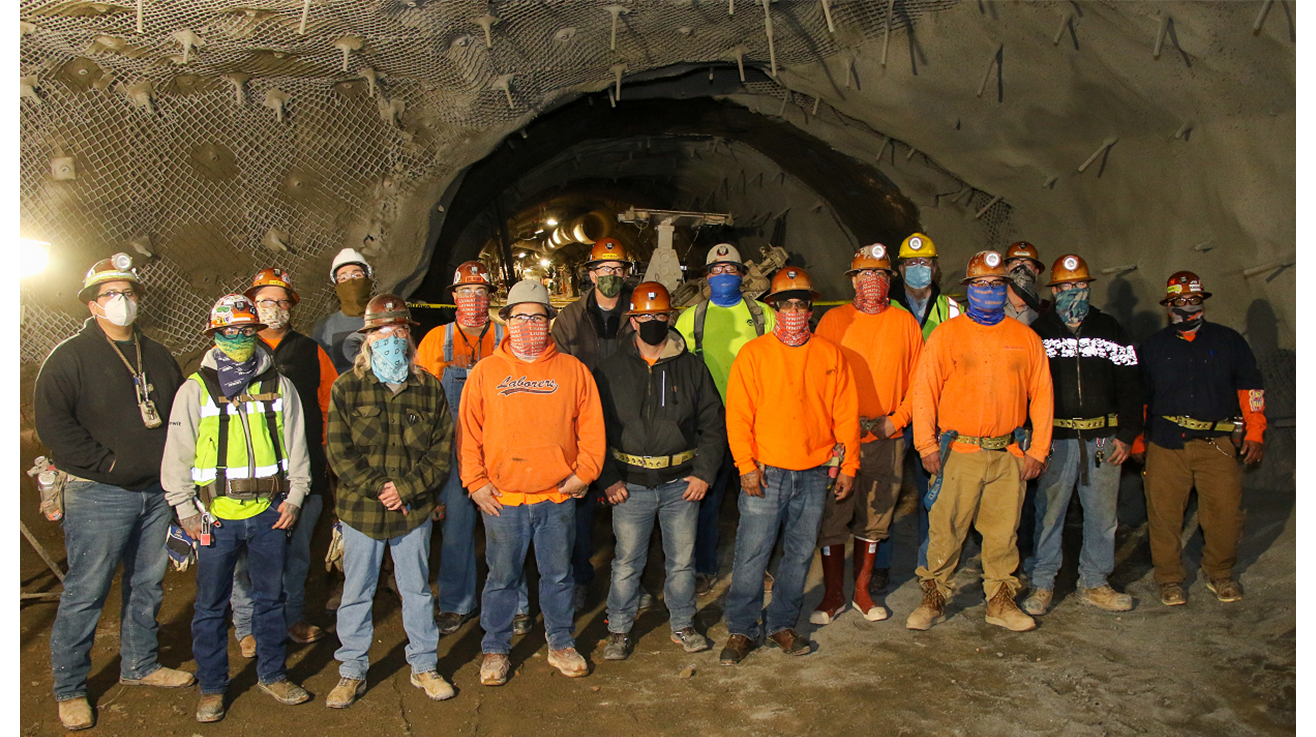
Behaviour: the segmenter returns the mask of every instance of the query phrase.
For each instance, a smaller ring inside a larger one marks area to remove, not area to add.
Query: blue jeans
[[[586,586],[591,583],[595,575],[595,570],[591,559],[594,551],[593,542],[593,525],[597,510],[599,491],[596,484],[591,484],[585,497],[571,501],[571,505],[574,509],[574,540],[571,551],[571,561],[574,584],[578,586]]]
[[[647,559],[650,538],[656,518],[661,526],[666,572],[664,591],[673,633],[692,626],[695,611],[694,578],[694,552],[699,503],[682,499],[689,484],[681,478],[653,488],[627,483],[628,499],[613,507],[612,518],[616,542],[608,600],[608,628],[610,632],[626,633],[630,631],[638,608],[640,581]]]
[[[372,538],[343,523],[341,528],[343,537],[344,590],[337,616],[337,633],[342,646],[334,654],[340,664],[339,677],[366,680],[369,664],[369,650],[373,641],[373,602],[386,547],[390,548],[394,567],[394,579],[402,599],[402,619],[408,642],[405,653],[414,675],[436,670],[439,632],[433,617],[433,598],[429,583],[429,560],[433,522],[428,520],[404,535],[386,540]]]
[[[758,638],[760,614],[763,610],[763,579],[779,528],[783,528],[783,555],[778,565],[771,602],[766,609],[764,624],[768,635],[796,626],[801,610],[805,580],[811,565],[820,528],[828,478],[826,467],[795,471],[767,466],[763,476],[763,497],[753,497],[742,492],[739,499],[740,518],[737,533],[731,585],[727,597],[725,616],[729,633],[745,635],[753,640]]]
[[[699,503],[697,530],[695,544],[695,570],[697,574],[715,576],[719,572],[718,557],[718,549],[720,542],[720,509],[726,488],[732,480],[735,468],[729,448],[724,451],[723,460],[715,479],[705,496]]]
[[[198,668],[197,675],[203,694],[225,693],[229,682],[227,643],[228,611],[238,557],[245,551],[249,559],[248,571],[253,601],[253,634],[256,640],[257,673],[260,683],[267,684],[286,678],[285,663],[287,628],[284,618],[283,577],[287,535],[285,530],[272,528],[280,516],[275,504],[252,518],[240,520],[220,520],[221,526],[212,528],[212,545],[199,547],[196,586],[195,612],[192,623],[193,652]]]
[[[310,564],[310,544],[315,525],[322,511],[323,498],[319,494],[306,496],[291,538],[285,552],[283,580],[283,588],[285,595],[284,618],[289,629],[304,617],[305,586]],[[246,550],[239,554],[235,572],[233,590],[230,601],[233,613],[232,619],[236,636],[239,641],[252,633],[253,602],[251,596],[251,585]]]
[[[442,526],[441,556],[438,575],[439,611],[464,615],[471,613],[476,609],[477,574],[474,535],[478,509],[462,486],[456,457],[454,454],[452,470],[441,493],[441,501],[446,508]],[[518,614],[529,614],[527,590],[524,579],[518,593]]]
[[[485,632],[482,644],[482,652],[506,654],[510,651],[513,618],[517,604],[518,590],[525,585],[525,563],[529,545],[533,542],[539,575],[539,604],[544,616],[547,639],[550,649],[559,650],[574,647],[574,616],[571,553],[576,530],[576,499],[557,503],[549,501],[502,507],[500,516],[483,514],[486,536],[486,559],[489,570],[482,596],[481,625]]]
[[[1121,467],[1107,463],[1095,468],[1098,439],[1086,440],[1088,484],[1080,481],[1080,452],[1078,439],[1053,440],[1051,461],[1047,470],[1039,477],[1036,496],[1035,553],[1024,561],[1024,569],[1036,588],[1051,590],[1062,561],[1062,538],[1067,509],[1076,484],[1083,513],[1083,537],[1078,569],[1080,588],[1099,588],[1107,583],[1107,577],[1113,569],[1118,498]],[[1103,446],[1108,455],[1113,447],[1113,438],[1105,438]]]
[[[51,633],[51,661],[55,699],[62,701],[85,696],[96,627],[120,561],[123,565],[120,628],[121,678],[142,679],[161,667],[157,661],[158,614],[162,599],[162,580],[169,560],[165,546],[171,514],[162,489],[158,483],[138,493],[98,482],[70,481],[65,490],[63,527],[69,567]]]
[[[907,448],[911,449],[914,454],[914,474],[915,486],[918,497],[917,509],[918,517],[918,567],[926,567],[929,532],[928,509],[926,505],[926,497],[930,480],[930,476],[924,467],[920,456],[914,447],[912,423],[904,429],[904,436]],[[879,549],[877,567],[890,567],[890,538]],[[887,565],[882,565],[885,559]]]

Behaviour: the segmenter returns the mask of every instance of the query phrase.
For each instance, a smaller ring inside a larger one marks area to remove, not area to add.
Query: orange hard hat
[[[364,326],[355,332],[367,333],[380,328],[392,325],[403,325],[416,326],[420,324],[411,319],[411,314],[405,300],[394,294],[382,294],[371,298],[366,307],[364,315]]]
[[[1046,286],[1056,286],[1060,284],[1079,281],[1094,281],[1095,279],[1090,276],[1089,269],[1084,259],[1074,254],[1066,254],[1056,260],[1052,267],[1050,281]]]
[[[1017,258],[1023,258],[1031,260],[1036,266],[1039,271],[1045,268],[1044,263],[1040,260],[1039,253],[1036,247],[1025,241],[1019,241],[1012,244],[1005,250],[1004,259],[1007,261]]]
[[[849,276],[866,269],[879,269],[892,272],[890,256],[885,246],[879,242],[862,247],[852,258],[851,269],[844,273]]]
[[[626,316],[646,314],[655,314],[668,313],[672,311],[668,290],[661,283],[649,281],[638,284],[632,292],[629,309],[625,314]]]
[[[1211,297],[1211,293],[1204,291],[1199,276],[1190,271],[1180,271],[1173,274],[1167,281],[1167,297],[1159,302],[1163,305],[1169,304],[1171,300],[1179,297],[1196,295],[1205,299]]]
[[[244,294],[254,302],[256,292],[264,286],[283,287],[289,296],[289,300],[295,305],[299,303],[299,297],[293,288],[290,274],[286,271],[276,268],[264,268],[254,277],[252,285]]]
[[[220,329],[231,327],[255,326],[259,330],[264,330],[267,326],[260,322],[252,302],[247,296],[240,294],[230,294],[222,297],[216,302],[211,311],[208,326],[204,333],[211,334]]]
[[[86,272],[82,288],[77,295],[80,302],[89,302],[95,300],[99,291],[99,285],[106,282],[115,281],[129,281],[132,285],[139,298],[143,289],[140,279],[133,266],[131,257],[124,253],[116,253],[112,257],[98,261]]]
[[[589,261],[584,265],[588,268],[597,263],[606,262],[619,262],[630,265],[631,261],[626,248],[618,239],[611,237],[605,237],[597,240],[591,249]]]
[[[805,291],[809,293],[811,300],[817,300],[821,295],[813,290],[810,277],[802,268],[794,266],[784,266],[773,276],[770,293],[763,298],[765,302],[774,305],[779,295],[790,292]]]
[[[478,259],[464,262],[458,266],[454,276],[454,283],[448,286],[450,290],[461,286],[472,285],[482,285],[492,291],[492,283],[487,267]]]
[[[1004,278],[1007,276],[1004,265],[1004,259],[1001,254],[995,251],[985,250],[977,253],[970,260],[966,268],[966,276],[961,283],[966,284],[975,279],[986,277],[1000,277]]]

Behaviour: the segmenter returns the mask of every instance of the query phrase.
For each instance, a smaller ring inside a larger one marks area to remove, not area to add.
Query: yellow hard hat
[[[904,239],[900,247],[898,257],[901,259],[921,257],[926,258],[937,258],[935,245],[929,237],[922,233],[916,232]]]

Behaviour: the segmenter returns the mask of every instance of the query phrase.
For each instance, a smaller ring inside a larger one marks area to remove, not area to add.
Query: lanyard
[[[141,352],[141,344],[134,330],[133,337],[137,367],[135,371],[115,342],[108,335],[104,336],[133,378],[139,401],[148,400],[148,390]]]
[[[467,337],[464,330],[459,325],[454,328],[466,346],[469,350],[473,360],[471,362],[473,365],[483,358],[482,349],[483,339],[487,333],[492,322],[487,320],[477,340],[476,346],[472,346]]]

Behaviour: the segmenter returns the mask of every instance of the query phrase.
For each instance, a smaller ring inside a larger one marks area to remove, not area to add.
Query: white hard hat
[[[547,315],[551,319],[556,316],[557,310],[551,305],[547,288],[537,280],[531,279],[523,279],[515,284],[509,291],[506,304],[500,310],[499,315],[506,322],[513,306],[523,303],[536,303],[544,305],[547,310]]]
[[[717,263],[731,263],[743,268],[744,266],[737,248],[731,244],[727,243],[719,243],[709,249],[706,260],[706,269]]]
[[[360,265],[365,271],[368,278],[373,278],[373,272],[371,267],[362,254],[352,248],[344,248],[334,258],[331,266],[330,279],[330,285],[337,285],[336,274],[339,268],[345,265],[354,264]]]

